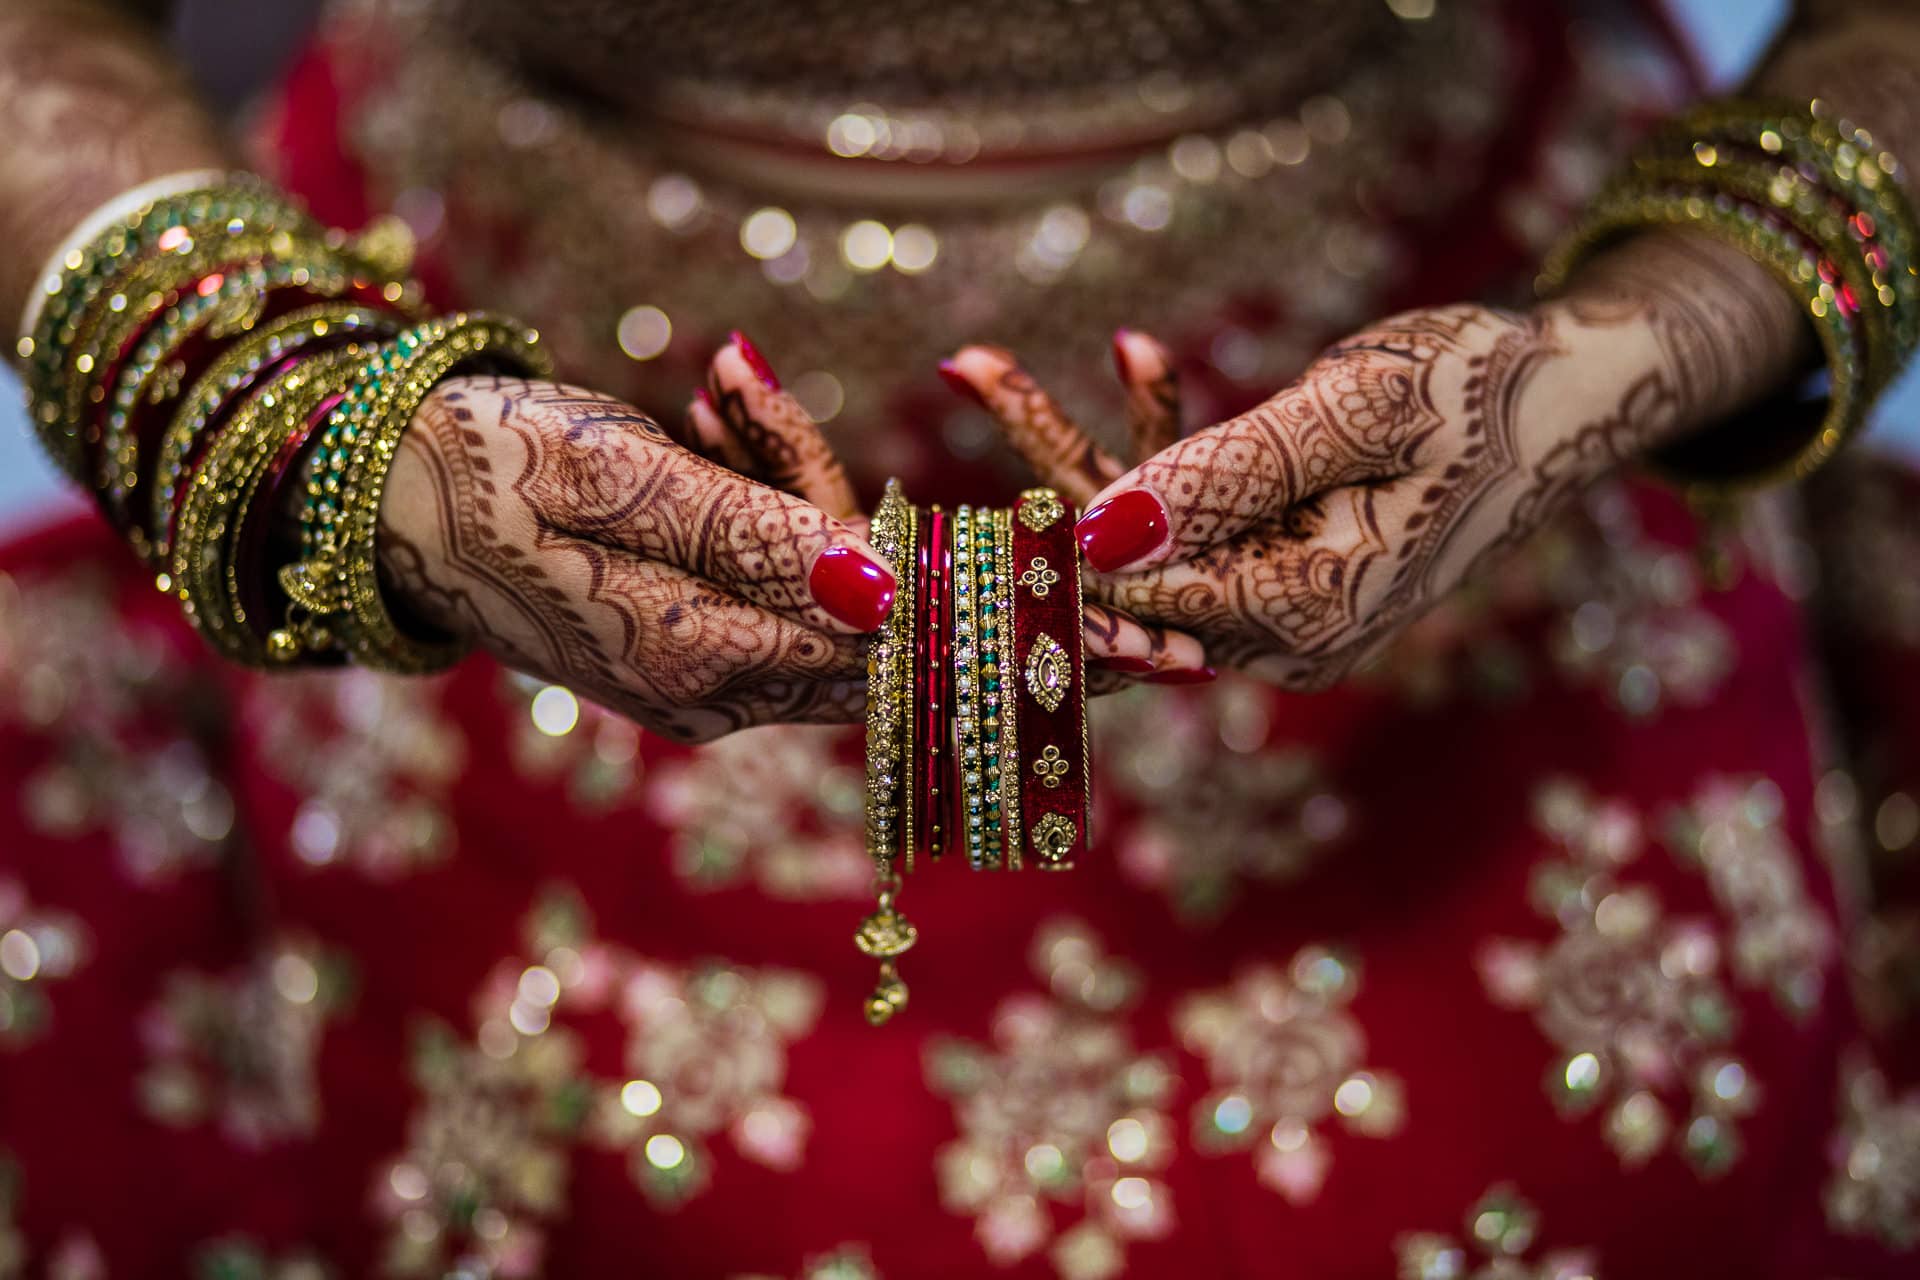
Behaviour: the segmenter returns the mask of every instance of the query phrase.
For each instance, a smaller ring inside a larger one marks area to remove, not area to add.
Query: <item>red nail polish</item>
[[[1124,382],[1130,381],[1130,363],[1125,347],[1125,341],[1132,331],[1124,327],[1115,330],[1112,341],[1113,358],[1118,377]]]
[[[951,360],[942,360],[937,367],[939,374],[952,390],[985,409],[988,405],[983,395],[958,369]]]
[[[885,620],[894,600],[896,585],[895,577],[880,564],[852,547],[832,546],[819,555],[809,576],[809,588],[816,603],[833,617],[860,632],[873,631]]]
[[[718,413],[717,407],[711,394],[705,386],[695,388],[694,397],[709,410]]]
[[[1140,559],[1159,548],[1167,539],[1169,532],[1168,515],[1161,503],[1151,492],[1131,488],[1100,503],[1084,514],[1076,527],[1076,536],[1085,558],[1097,572],[1111,572]]]
[[[1093,665],[1101,669],[1131,675],[1141,675],[1153,672],[1156,668],[1150,660],[1126,656],[1109,656],[1093,659]]]
[[[1217,677],[1217,671],[1211,667],[1199,668],[1173,668],[1156,672],[1144,678],[1149,682],[1158,684],[1175,685],[1199,684],[1214,681]]]
[[[738,350],[755,374],[767,389],[777,391],[782,390],[782,384],[770,365],[749,339],[741,332],[736,330],[729,333],[730,341]]]

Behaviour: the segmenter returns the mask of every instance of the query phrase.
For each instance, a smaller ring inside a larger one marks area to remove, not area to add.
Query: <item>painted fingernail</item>
[[[1129,329],[1123,327],[1115,330],[1112,341],[1113,358],[1118,377],[1124,382],[1131,380],[1129,359],[1125,347],[1126,340],[1133,332]]]
[[[885,619],[895,598],[896,579],[884,566],[852,547],[833,545],[819,555],[809,576],[809,588],[816,603],[829,614],[844,624],[861,632],[874,631]]]
[[[987,407],[984,395],[959,370],[951,360],[942,360],[937,367],[939,374],[951,389],[982,408]]]
[[[1142,488],[1122,492],[1096,505],[1081,518],[1076,527],[1076,537],[1087,560],[1097,572],[1111,572],[1140,559],[1159,548],[1168,538],[1169,524],[1167,512],[1157,497]]]
[[[1204,683],[1216,680],[1218,672],[1212,666],[1196,668],[1173,668],[1159,671],[1145,677],[1148,682],[1169,685],[1183,685]]]
[[[1104,670],[1125,674],[1140,675],[1150,673],[1156,669],[1150,660],[1127,656],[1108,656],[1094,659],[1093,665]]]
[[[730,341],[739,351],[743,358],[766,388],[773,391],[782,390],[782,385],[778,377],[763,356],[754,345],[741,331],[736,330],[729,333]]]
[[[706,387],[696,387],[694,394],[695,398],[708,410],[717,413],[717,407],[711,394]]]

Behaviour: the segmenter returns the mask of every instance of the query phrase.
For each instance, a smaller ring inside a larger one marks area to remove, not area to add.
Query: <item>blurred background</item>
[[[269,5],[247,0],[183,0],[178,16],[179,38],[198,68],[208,92],[226,105],[238,105],[252,89],[261,69],[272,67],[319,0],[277,0]],[[1736,83],[1762,51],[1787,11],[1789,0],[1669,0],[1670,7],[1717,85]],[[0,534],[57,513],[64,505],[78,503],[40,453],[24,424],[17,385],[7,370],[0,367]],[[1900,450],[1920,459],[1920,367],[1887,397],[1871,439],[1875,447]],[[230,56],[234,47],[249,49],[248,58]]]

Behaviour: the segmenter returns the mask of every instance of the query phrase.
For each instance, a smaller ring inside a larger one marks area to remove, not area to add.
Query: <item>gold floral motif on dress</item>
[[[1692,801],[1669,818],[1667,835],[1672,847],[1704,873],[1717,905],[1733,923],[1729,959],[1734,976],[1745,985],[1768,987],[1781,1008],[1797,1020],[1804,1020],[1817,1008],[1837,945],[1834,928],[1809,898],[1796,851],[1782,824],[1783,797],[1778,786],[1765,778],[1730,779],[1713,776],[1699,786]]]
[[[1007,1267],[1044,1249],[1061,1280],[1105,1280],[1122,1272],[1128,1240],[1165,1237],[1174,1227],[1172,1196],[1159,1174],[1173,1153],[1172,1123],[1165,1108],[1176,1083],[1164,1058],[1133,1048],[1125,1016],[1139,995],[1139,978],[1132,968],[1104,953],[1099,940],[1078,920],[1046,923],[1036,934],[1029,960],[1049,991],[1004,998],[993,1013],[993,1044],[941,1039],[929,1046],[925,1070],[934,1092],[953,1100],[959,1135],[936,1154],[940,1199],[947,1211],[975,1218],[975,1234],[992,1263]],[[1077,1205],[1083,1213],[1077,1225],[1060,1229]]]
[[[445,705],[449,677],[399,677],[352,667],[339,672],[250,677],[241,710],[258,737],[253,754],[264,770],[293,788],[300,797],[287,838],[295,859],[310,867],[346,866],[379,879],[410,874],[448,859],[457,843],[452,794],[468,760],[465,737]]]
[[[185,970],[168,976],[160,1002],[140,1020],[146,1063],[135,1086],[143,1110],[164,1124],[185,1127],[212,1121],[228,1140],[254,1149],[316,1132],[322,1117],[315,1073],[325,1023],[341,1013],[350,999],[352,980],[348,960],[309,943],[283,939],[238,970],[218,976]]]
[[[1404,1123],[1403,1090],[1397,1076],[1364,1067],[1365,1037],[1348,1006],[1358,989],[1359,975],[1353,963],[1326,947],[1310,946],[1299,951],[1284,969],[1263,965],[1247,971],[1226,988],[1187,996],[1173,1010],[1175,1030],[1185,1048],[1205,1061],[1212,1090],[1195,1104],[1191,1126],[1197,1146],[1212,1153],[1252,1151],[1260,1182],[1295,1204],[1312,1202],[1327,1178],[1330,1153],[1318,1127],[1333,1118],[1350,1132],[1372,1137],[1392,1136]]]
[[[1540,1224],[1538,1210],[1507,1184],[1491,1187],[1466,1213],[1462,1235],[1457,1237],[1431,1231],[1402,1235],[1394,1244],[1400,1280],[1600,1280],[1594,1250],[1549,1249],[1534,1262],[1527,1259],[1538,1239]]]
[[[1286,884],[1308,873],[1348,830],[1347,802],[1325,782],[1317,757],[1307,748],[1272,741],[1273,691],[1243,678],[1225,676],[1203,691],[1170,691],[1140,687],[1100,700],[1090,711],[1096,765],[1104,774],[1096,794],[1125,796],[1136,809],[1131,822],[1117,823],[1119,871],[1131,881],[1163,893],[1181,917],[1198,922],[1219,917],[1249,884]]]
[[[78,918],[68,913],[37,908],[28,899],[24,885],[10,878],[0,878],[0,1050],[16,1049],[33,1041],[46,1030],[53,1016],[48,984],[68,978],[87,960],[91,939]]]
[[[510,709],[513,727],[507,741],[510,758],[519,775],[538,784],[562,783],[568,803],[582,814],[600,814],[643,803],[645,764],[641,756],[642,733],[632,721],[575,695],[568,689],[503,669],[500,674],[500,693]]]
[[[866,856],[861,830],[864,765],[851,763],[860,740],[856,732],[810,726],[776,726],[734,734],[657,764],[649,775],[645,793],[649,809],[671,833],[672,868],[682,883],[693,890],[715,890],[751,884],[774,898],[789,900],[869,898],[873,866]]]
[[[1857,1050],[1843,1065],[1840,1084],[1840,1128],[1829,1148],[1833,1165],[1824,1196],[1827,1221],[1833,1229],[1845,1235],[1873,1237],[1893,1249],[1907,1250],[1920,1243],[1920,1089],[1910,1089],[1895,1097],[1883,1072]]]
[[[622,1154],[637,1187],[659,1208],[670,1207],[705,1189],[722,1135],[741,1156],[770,1168],[788,1170],[800,1164],[810,1123],[804,1107],[784,1095],[787,1044],[813,1030],[825,997],[818,980],[794,971],[710,965],[690,970],[664,964],[593,937],[589,918],[576,893],[556,890],[542,897],[527,921],[524,958],[500,962],[474,1000],[475,1037],[470,1045],[437,1023],[420,1043],[415,1074],[424,1098],[412,1118],[408,1149],[381,1171],[380,1202],[390,1223],[389,1267],[402,1275],[439,1274],[451,1259],[473,1251],[500,1275],[539,1275],[546,1231],[563,1209],[567,1163],[574,1146],[588,1144]],[[612,1017],[628,1035],[621,1072],[609,1078],[588,1072],[576,1019]]]
[[[16,579],[0,573],[0,723],[44,738],[49,745],[24,780],[19,802],[30,829],[55,839],[75,839],[97,831],[108,835],[122,867],[139,882],[150,883],[214,865],[231,832],[236,814],[231,793],[213,769],[208,748],[188,727],[218,721],[226,694],[206,669],[184,658],[162,630],[123,619],[113,584],[90,568],[59,576]]]
[[[1710,920],[1667,920],[1653,889],[1624,881],[1622,874],[1644,851],[1644,826],[1639,816],[1623,804],[1596,801],[1571,780],[1544,784],[1534,796],[1535,822],[1558,849],[1531,874],[1530,895],[1537,913],[1559,925],[1560,935],[1549,943],[1495,938],[1476,957],[1486,991],[1498,1005],[1529,1011],[1558,1054],[1546,1068],[1546,1091],[1563,1114],[1577,1116],[1605,1107],[1604,1137],[1625,1166],[1642,1165],[1671,1139],[1702,1177],[1723,1173],[1740,1153],[1736,1122],[1755,1107],[1759,1088],[1735,1053],[1736,1008],[1723,979],[1723,945]]]

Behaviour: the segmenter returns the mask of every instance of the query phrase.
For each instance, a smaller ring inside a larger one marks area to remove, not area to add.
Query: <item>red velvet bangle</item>
[[[1050,489],[1025,490],[1013,513],[1012,595],[1016,669],[1004,674],[1003,687],[1015,690],[1019,735],[1020,801],[1017,827],[1008,814],[1009,837],[1044,870],[1070,868],[1087,849],[1090,798],[1085,710],[1086,683],[1080,581],[1074,536],[1075,512]]]
[[[918,567],[918,595],[922,615],[916,630],[915,663],[923,678],[922,697],[917,712],[921,722],[921,755],[916,761],[921,813],[921,849],[930,860],[944,855],[948,816],[945,774],[952,755],[948,746],[946,633],[950,611],[948,597],[951,551],[945,514],[937,506],[922,515]]]
[[[182,372],[167,394],[150,401],[142,399],[131,409],[128,429],[137,446],[137,477],[127,504],[133,526],[151,536],[148,493],[163,436],[186,395],[235,340],[235,335],[212,336],[211,325],[200,325],[172,354],[168,362],[179,366]],[[378,286],[357,284],[340,297],[331,297],[304,287],[289,286],[270,290],[260,315],[252,322],[252,331],[303,308],[329,302],[352,303],[401,316],[401,312],[384,299]],[[320,339],[301,348],[310,355],[337,344]]]
[[[237,536],[234,564],[240,600],[249,624],[264,645],[282,610],[268,608],[269,593],[277,589],[275,576],[265,568],[277,514],[283,510],[289,486],[300,483],[302,468],[298,465],[315,433],[345,396],[344,392],[326,397],[286,442],[273,460],[254,501],[245,512]],[[310,349],[301,352],[304,357],[317,354]]]

